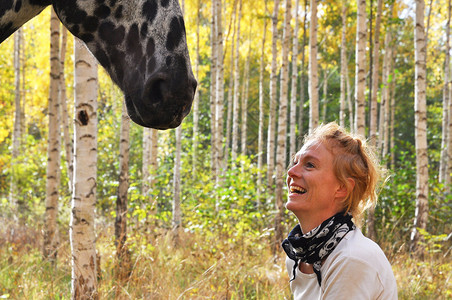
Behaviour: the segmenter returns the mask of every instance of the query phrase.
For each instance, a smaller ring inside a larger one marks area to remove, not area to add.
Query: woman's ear
[[[339,189],[338,189],[336,193],[336,197],[345,199],[353,191],[355,184],[355,182],[353,178],[348,177],[346,180],[347,181],[345,185],[343,184],[342,183]]]

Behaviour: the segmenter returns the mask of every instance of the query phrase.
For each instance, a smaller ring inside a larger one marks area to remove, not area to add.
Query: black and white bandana
[[[322,260],[326,258],[335,248],[345,235],[356,228],[352,220],[352,215],[341,212],[324,221],[324,222],[304,235],[299,224],[298,223],[289,234],[287,239],[282,242],[282,246],[288,257],[296,262],[293,268],[293,277],[291,281],[295,279],[296,270],[299,261],[313,265],[313,268],[318,280],[319,286],[321,286],[321,276],[320,271]]]

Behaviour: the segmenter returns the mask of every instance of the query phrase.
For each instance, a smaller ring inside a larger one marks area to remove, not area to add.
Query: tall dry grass
[[[128,246],[132,253],[131,266],[127,276],[118,276],[113,227],[104,227],[98,234],[97,246],[101,259],[101,270],[99,281],[99,291],[100,299],[291,299],[288,280],[284,265],[284,254],[281,252],[276,262],[271,253],[268,237],[263,237],[258,241],[233,241],[225,239],[209,240],[204,235],[183,232],[181,236],[181,244],[175,249],[169,232],[162,230],[155,231],[147,230],[136,231],[128,237]],[[42,261],[40,232],[36,228],[22,227],[13,230],[3,227],[0,242],[0,299],[70,299],[70,249],[68,241],[64,238],[58,253],[59,260],[56,267]],[[410,257],[402,246],[396,251],[390,251],[388,257],[392,264],[398,285],[400,299],[452,299],[452,286],[451,282],[452,266],[449,254],[427,253],[425,259],[420,261]],[[383,247],[388,249],[392,246],[388,244]]]

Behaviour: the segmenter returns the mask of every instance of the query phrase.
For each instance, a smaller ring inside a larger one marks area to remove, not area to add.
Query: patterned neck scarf
[[[321,285],[321,276],[320,271],[322,260],[326,258],[335,248],[345,235],[350,231],[356,228],[352,221],[352,217],[349,213],[344,215],[344,212],[341,212],[324,221],[324,222],[304,235],[299,224],[298,223],[289,234],[287,239],[282,242],[282,246],[288,257],[296,262],[293,268],[293,277],[291,281],[295,279],[296,270],[299,261],[313,265],[313,269],[317,277],[317,279],[320,287]]]

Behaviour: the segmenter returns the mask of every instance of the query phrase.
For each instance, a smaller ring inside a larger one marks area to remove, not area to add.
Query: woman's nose
[[[289,177],[299,177],[300,175],[299,168],[299,164],[296,164],[294,165],[290,168],[289,169],[287,173]]]

